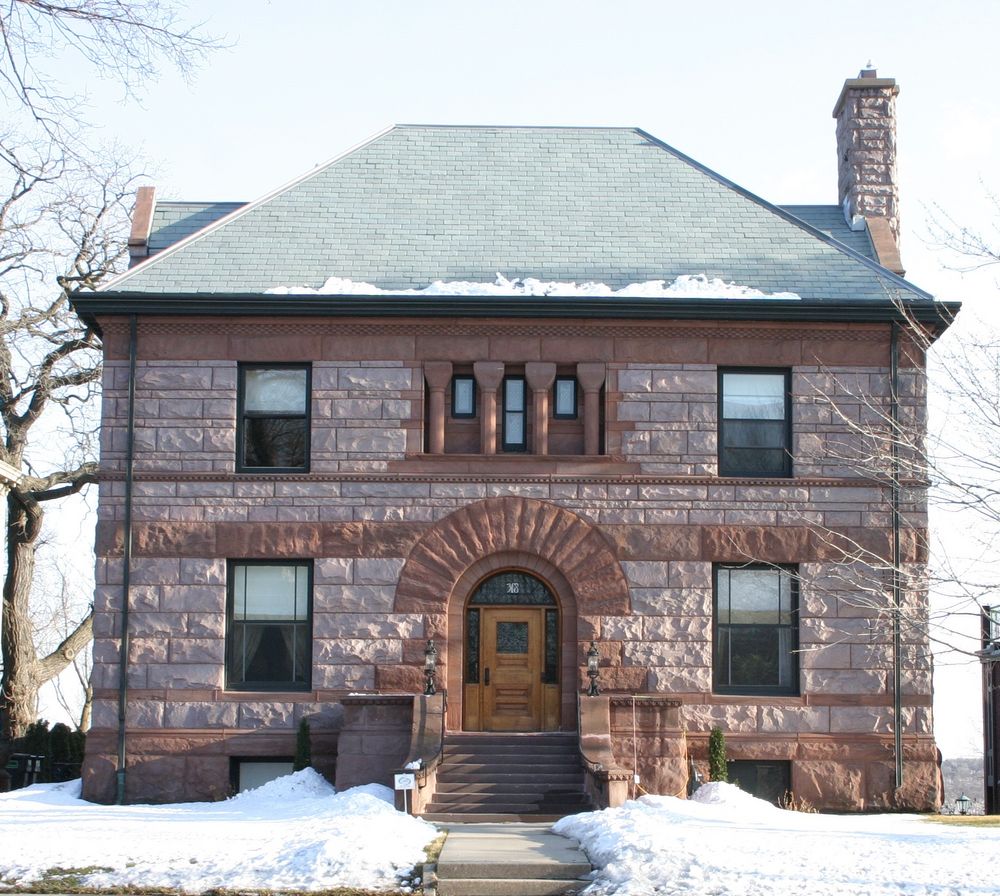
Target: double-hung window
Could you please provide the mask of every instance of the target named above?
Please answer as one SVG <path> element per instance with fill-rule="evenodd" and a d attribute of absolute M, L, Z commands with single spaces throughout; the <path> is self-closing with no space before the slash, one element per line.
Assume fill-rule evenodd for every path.
<path fill-rule="evenodd" d="M 756 565 L 731 566 L 721 565 L 715 567 L 714 609 L 715 647 L 713 659 L 715 692 L 735 694 L 798 694 L 798 629 L 798 593 L 796 572 L 793 568 Z"/>
<path fill-rule="evenodd" d="M 226 640 L 227 662 L 227 688 L 240 690 L 307 690 L 311 683 L 311 564 L 307 562 L 268 562 L 234 561 L 229 564 L 229 587 Z"/>
<path fill-rule="evenodd" d="M 523 376 L 510 376 L 503 379 L 503 413 L 502 446 L 504 451 L 525 451 L 527 447 L 526 404 L 526 382 Z"/>
<path fill-rule="evenodd" d="M 726 369 L 719 371 L 719 475 L 727 476 L 787 477 L 791 475 L 790 390 L 790 375 L 788 370 Z"/>
<path fill-rule="evenodd" d="M 239 367 L 237 454 L 237 471 L 307 472 L 309 467 L 310 409 L 310 367 L 306 365 L 266 365 L 246 364 Z"/>

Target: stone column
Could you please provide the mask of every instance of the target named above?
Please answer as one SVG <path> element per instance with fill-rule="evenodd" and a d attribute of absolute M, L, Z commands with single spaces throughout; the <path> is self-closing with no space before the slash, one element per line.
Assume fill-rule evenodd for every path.
<path fill-rule="evenodd" d="M 430 391 L 428 414 L 428 452 L 432 454 L 444 454 L 444 449 L 445 404 L 444 391 L 449 385 L 452 374 L 452 362 L 440 361 L 430 361 L 424 363 L 424 375 Z"/>
<path fill-rule="evenodd" d="M 532 392 L 533 424 L 534 442 L 533 449 L 535 454 L 546 455 L 548 450 L 549 395 L 556 375 L 556 364 L 547 362 L 530 362 L 525 364 L 525 375 L 527 383 Z"/>
<path fill-rule="evenodd" d="M 606 365 L 602 362 L 582 362 L 577 365 L 577 380 L 584 393 L 584 449 L 586 455 L 600 455 L 600 390 L 604 383 L 606 375 Z"/>
<path fill-rule="evenodd" d="M 481 452 L 485 454 L 496 454 L 497 415 L 497 391 L 504 376 L 504 366 L 503 362 L 480 361 L 473 364 L 474 376 L 480 391 L 481 425 Z"/>

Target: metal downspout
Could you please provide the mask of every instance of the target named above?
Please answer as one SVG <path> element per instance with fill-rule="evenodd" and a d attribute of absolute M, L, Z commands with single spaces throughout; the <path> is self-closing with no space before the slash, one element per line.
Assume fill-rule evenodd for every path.
<path fill-rule="evenodd" d="M 126 769 L 126 719 L 129 634 L 130 575 L 132 551 L 132 507 L 135 418 L 135 386 L 137 343 L 137 317 L 132 313 L 129 320 L 129 367 L 126 458 L 124 508 L 122 595 L 119 673 L 116 802 L 121 806 L 125 801 Z"/>
<path fill-rule="evenodd" d="M 893 713 L 895 784 L 897 790 L 902 786 L 903 778 L 901 675 L 902 647 L 901 640 L 901 617 L 902 603 L 900 531 L 901 527 L 901 499 L 899 445 L 899 357 L 898 324 L 894 321 L 891 325 L 890 346 L 890 375 L 891 379 L 890 410 L 892 431 L 891 446 L 892 565 L 892 628 L 893 650 Z"/>

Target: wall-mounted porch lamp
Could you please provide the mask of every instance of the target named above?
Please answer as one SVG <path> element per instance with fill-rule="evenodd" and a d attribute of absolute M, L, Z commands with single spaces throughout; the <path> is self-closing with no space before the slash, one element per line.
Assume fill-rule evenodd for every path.
<path fill-rule="evenodd" d="M 428 639 L 427 645 L 424 652 L 425 659 L 424 666 L 425 683 L 424 694 L 428 696 L 436 694 L 436 668 L 438 657 L 438 653 L 435 645 L 432 639 Z"/>
<path fill-rule="evenodd" d="M 587 653 L 587 674 L 590 679 L 590 685 L 587 694 L 589 696 L 600 696 L 600 691 L 597 682 L 599 674 L 599 665 L 600 655 L 595 641 L 592 641 L 589 649 Z"/>
<path fill-rule="evenodd" d="M 958 814 L 963 815 L 967 815 L 971 804 L 971 801 L 963 792 L 962 795 L 955 800 L 955 809 Z"/>

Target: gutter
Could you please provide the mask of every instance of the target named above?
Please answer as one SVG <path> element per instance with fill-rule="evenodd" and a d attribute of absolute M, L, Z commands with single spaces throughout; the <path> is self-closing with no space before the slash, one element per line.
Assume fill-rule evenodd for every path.
<path fill-rule="evenodd" d="M 73 293 L 69 298 L 78 315 L 89 325 L 98 327 L 97 316 L 135 314 L 166 316 L 300 316 L 428 318 L 562 318 L 628 320 L 713 320 L 800 321 L 850 323 L 915 321 L 941 333 L 949 326 L 962 305 L 957 302 L 937 302 L 930 298 L 898 302 L 891 300 L 697 299 L 624 298 L 595 296 L 402 296 L 322 295 L 246 293 L 185 293 L 155 294 L 128 291 L 88 292 Z"/>
<path fill-rule="evenodd" d="M 122 596 L 119 669 L 118 720 L 116 786 L 116 803 L 122 806 L 125 802 L 126 774 L 126 723 L 129 640 L 130 577 L 132 553 L 132 507 L 134 472 L 135 418 L 135 382 L 137 347 L 137 315 L 132 313 L 129 322 L 129 366 L 124 521 Z"/>
<path fill-rule="evenodd" d="M 901 677 L 902 651 L 901 632 L 902 591 L 901 572 L 901 501 L 900 468 L 898 436 L 899 426 L 899 324 L 892 322 L 890 337 L 890 416 L 893 436 L 891 442 L 892 577 L 892 589 L 893 695 L 895 788 L 903 787 L 903 767 Z"/>

